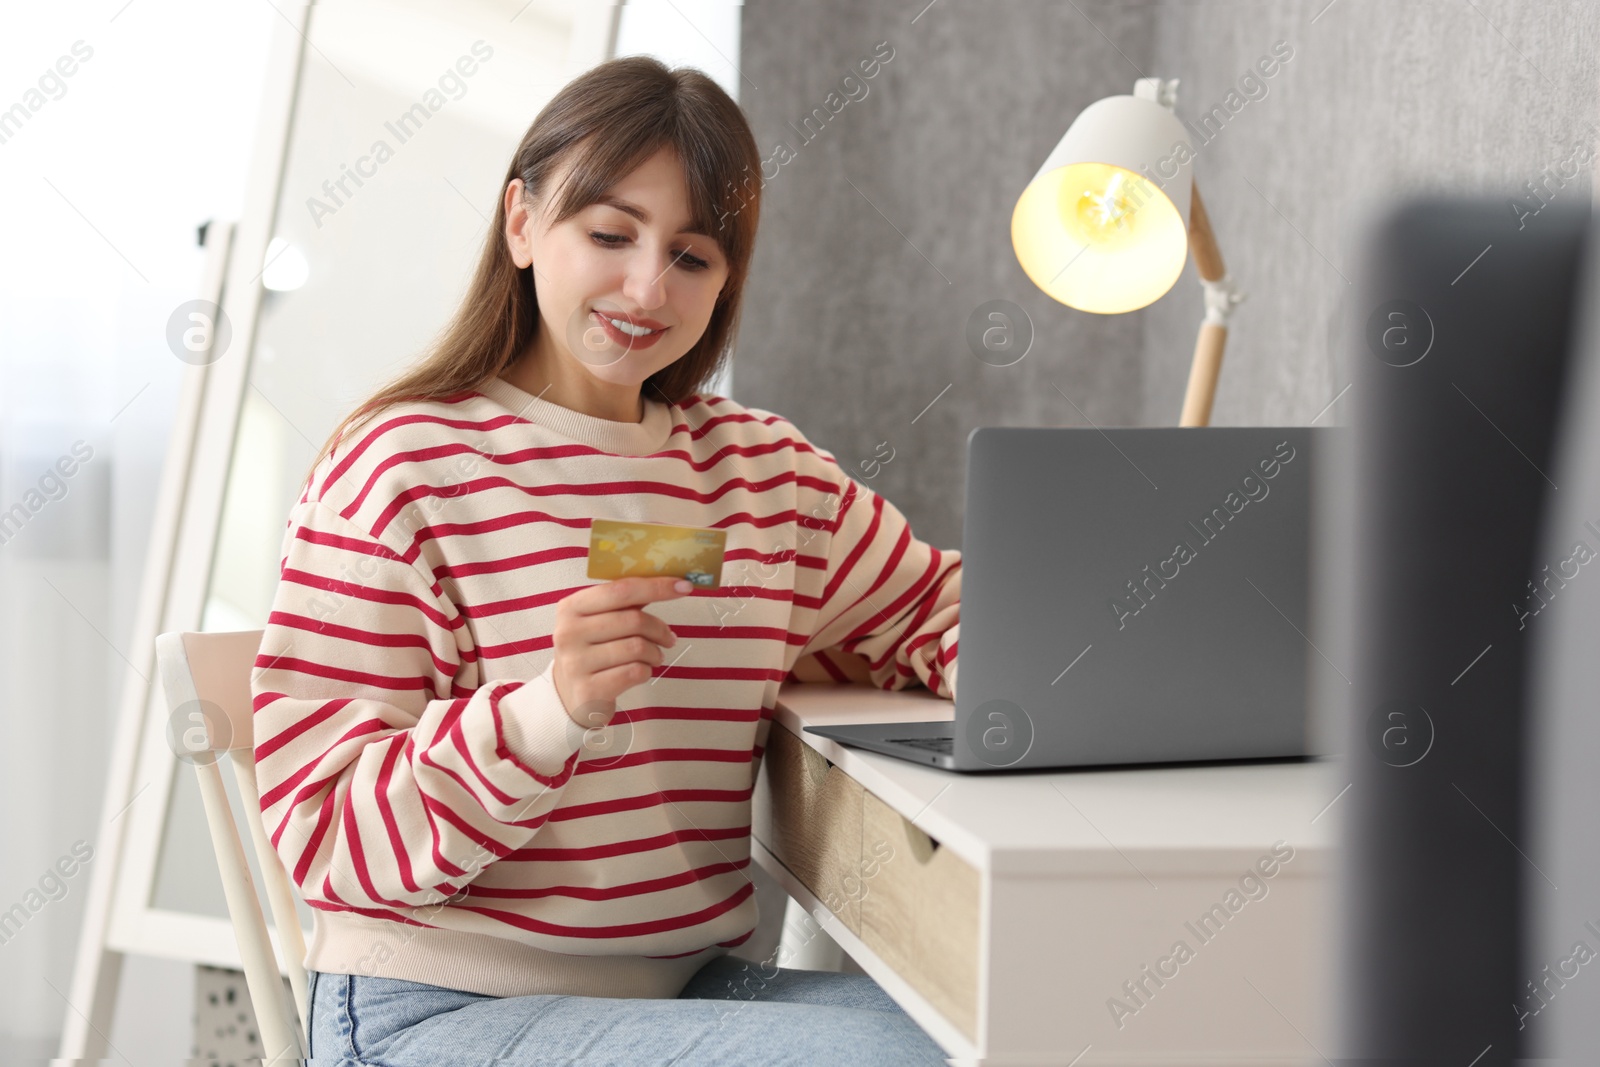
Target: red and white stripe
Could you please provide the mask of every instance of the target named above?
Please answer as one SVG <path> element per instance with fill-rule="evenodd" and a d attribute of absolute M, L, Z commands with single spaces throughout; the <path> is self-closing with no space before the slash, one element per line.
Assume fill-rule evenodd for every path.
<path fill-rule="evenodd" d="M 787 680 L 860 680 L 888 690 L 919 684 L 948 699 L 955 690 L 961 555 L 918 541 L 895 505 L 851 478 L 785 418 L 708 394 L 671 406 L 672 430 L 663 448 L 644 456 L 614 456 L 524 419 L 477 391 L 443 401 L 399 405 L 321 463 L 286 524 L 279 583 L 252 679 L 258 776 L 266 830 L 319 923 L 306 966 L 335 973 L 459 974 L 485 935 L 513 940 L 536 961 L 547 955 L 634 957 L 643 970 L 738 945 L 756 925 L 749 866 L 750 799 L 778 686 Z M 588 748 L 549 679 L 556 604 L 583 587 L 590 521 L 595 516 L 726 529 L 723 587 L 649 606 L 680 638 L 650 680 L 622 695 L 603 748 Z M 432 928 L 373 969 L 370 949 L 375 921 Z M 484 978 L 485 988 L 546 988 L 536 972 Z"/>

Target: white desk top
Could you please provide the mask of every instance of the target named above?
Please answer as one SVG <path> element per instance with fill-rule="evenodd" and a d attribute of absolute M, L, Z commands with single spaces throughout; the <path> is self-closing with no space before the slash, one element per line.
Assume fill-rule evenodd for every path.
<path fill-rule="evenodd" d="M 887 721 L 953 720 L 955 705 L 920 687 L 891 692 L 857 684 L 787 683 L 780 690 L 774 718 L 920 829 L 978 869 L 1012 875 L 1203 873 L 1245 869 L 1282 840 L 1295 849 L 1294 872 L 1308 874 L 1326 873 L 1348 782 L 1336 761 L 1109 770 L 1029 771 L 969 774 L 940 769 L 850 747 L 802 730 L 802 726 Z"/>

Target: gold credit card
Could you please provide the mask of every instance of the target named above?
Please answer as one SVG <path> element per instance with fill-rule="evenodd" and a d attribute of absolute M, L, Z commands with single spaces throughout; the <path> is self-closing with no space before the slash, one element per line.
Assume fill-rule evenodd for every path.
<path fill-rule="evenodd" d="M 669 576 L 685 578 L 699 588 L 719 589 L 727 530 L 661 524 L 629 522 L 596 518 L 592 520 L 590 545 L 587 560 L 587 577 L 606 580 L 635 576 Z"/>

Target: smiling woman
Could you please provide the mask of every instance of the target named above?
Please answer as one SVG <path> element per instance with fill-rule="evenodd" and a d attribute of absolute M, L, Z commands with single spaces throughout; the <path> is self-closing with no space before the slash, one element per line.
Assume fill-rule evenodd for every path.
<path fill-rule="evenodd" d="M 651 57 L 631 55 L 599 65 L 564 87 L 534 119 L 513 156 L 477 271 L 453 321 L 424 360 L 382 388 L 336 427 L 311 467 L 346 433 L 397 402 L 451 396 L 507 372 L 520 384 L 551 384 L 549 400 L 617 421 L 639 422 L 641 398 L 678 403 L 715 378 L 730 350 L 759 220 L 759 197 L 733 212 L 735 183 L 741 174 L 760 165 L 759 151 L 742 111 L 715 81 L 693 68 L 670 69 Z M 590 310 L 652 318 L 640 300 L 668 303 L 678 319 L 662 319 L 662 326 L 679 326 L 677 339 L 647 360 L 549 360 L 574 335 L 592 342 Z M 646 235 L 628 232 L 642 221 L 614 206 L 616 200 L 638 202 L 655 224 Z M 585 278 L 553 277 L 539 260 L 558 256 L 565 270 L 577 264 Z M 632 240 L 632 250 L 613 252 L 601 247 Z M 585 240 L 594 254 L 568 259 Z M 664 245 L 681 227 L 687 244 Z M 706 273 L 694 272 L 700 259 L 709 264 Z M 684 262 L 668 264 L 682 248 Z M 607 292 L 576 292 L 604 286 Z"/>
<path fill-rule="evenodd" d="M 516 266 L 535 270 L 542 329 L 503 377 L 530 393 L 593 416 L 620 422 L 641 423 L 645 414 L 640 390 L 649 379 L 692 351 L 706 332 L 729 280 L 730 268 L 708 217 L 695 218 L 679 150 L 666 144 L 616 182 L 594 202 L 564 217 L 553 197 L 536 198 L 519 178 L 508 183 L 504 202 L 506 241 Z M 551 181 L 557 190 L 572 180 L 574 167 L 567 165 Z M 540 264 L 560 263 L 561 270 L 539 270 Z"/>
<path fill-rule="evenodd" d="M 419 364 L 345 418 L 319 453 L 287 524 L 279 580 L 251 679 L 257 775 L 266 830 L 316 920 L 309 953 L 311 1055 L 341 1062 L 429 1063 L 510 1062 L 941 1064 L 944 1051 L 867 975 L 768 967 L 757 992 L 734 985 L 746 963 L 728 956 L 756 932 L 750 806 L 781 684 L 813 662 L 853 662 L 862 681 L 887 690 L 921 684 L 947 700 L 955 693 L 961 556 L 915 539 L 906 518 L 781 416 L 702 390 L 730 354 L 759 217 L 757 202 L 732 211 L 736 176 L 758 163 L 752 132 L 735 102 L 705 74 L 636 55 L 601 64 L 563 88 L 528 128 L 506 174 L 477 271 L 455 318 Z M 589 579 L 590 535 L 604 519 L 705 529 L 724 539 L 720 582 L 677 589 L 669 578 Z M 704 1003 L 738 997 L 737 1012 Z"/>

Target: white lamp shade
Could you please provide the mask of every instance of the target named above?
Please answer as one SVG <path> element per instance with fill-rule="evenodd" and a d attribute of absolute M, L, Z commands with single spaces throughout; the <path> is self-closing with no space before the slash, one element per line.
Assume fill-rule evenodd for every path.
<path fill-rule="evenodd" d="M 1193 152 L 1185 126 L 1167 107 L 1143 97 L 1120 95 L 1097 100 L 1079 114 L 1016 202 L 1012 220 L 1012 241 L 1017 258 L 1030 279 L 1053 298 L 1075 309 L 1104 314 L 1122 313 L 1144 307 L 1165 294 L 1178 279 L 1188 255 L 1188 228 Z"/>

